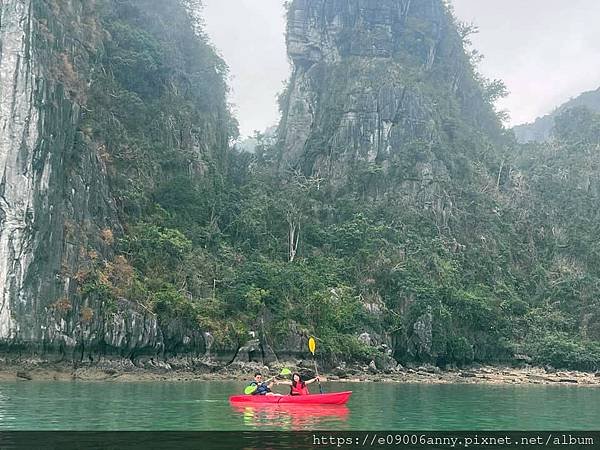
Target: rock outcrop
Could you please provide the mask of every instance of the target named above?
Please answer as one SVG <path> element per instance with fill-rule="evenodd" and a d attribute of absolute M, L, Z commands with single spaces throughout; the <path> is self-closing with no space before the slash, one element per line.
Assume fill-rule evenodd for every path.
<path fill-rule="evenodd" d="M 438 236 L 458 253 L 465 246 L 456 240 L 478 246 L 471 233 L 459 234 L 469 227 L 462 223 L 458 202 L 465 210 L 470 200 L 500 182 L 498 172 L 503 170 L 497 149 L 510 145 L 493 106 L 494 90 L 501 88 L 478 74 L 468 47 L 468 30 L 458 24 L 447 3 L 441 0 L 295 0 L 289 3 L 286 47 L 294 68 L 289 84 L 281 98 L 282 116 L 278 132 L 278 169 L 284 180 L 305 177 L 315 180 L 334 210 L 340 198 L 347 198 L 358 204 L 398 209 L 394 220 L 410 222 L 411 214 L 424 223 L 434 220 Z M 395 357 L 433 362 L 443 352 L 434 340 L 440 317 L 424 311 L 407 320 L 411 306 L 419 301 L 399 288 L 387 293 L 387 300 L 381 298 L 381 286 L 361 285 L 363 297 L 381 300 L 373 305 L 364 304 L 374 323 L 384 322 L 388 304 L 393 304 L 399 317 L 408 321 L 405 331 L 392 337 L 376 327 L 365 327 L 365 331 L 394 350 Z M 402 272 L 403 261 L 386 270 Z M 404 261 L 404 251 L 390 258 Z M 415 229 L 415 236 L 424 231 Z"/>
<path fill-rule="evenodd" d="M 78 341 L 74 325 L 57 316 L 61 300 L 70 298 L 75 289 L 71 274 L 88 242 L 101 250 L 100 230 L 104 228 L 118 228 L 118 221 L 102 165 L 96 153 L 87 146 L 78 126 L 82 112 L 82 102 L 72 90 L 78 82 L 72 68 L 73 61 L 77 61 L 82 70 L 89 67 L 87 60 L 88 52 L 80 43 L 90 39 L 84 26 L 67 29 L 61 19 L 80 20 L 85 14 L 84 7 L 76 2 L 61 9 L 65 16 L 58 18 L 57 3 L 19 0 L 3 1 L 1 12 L 2 32 L 0 106 L 2 190 L 0 237 L 0 291 L 2 295 L 2 311 L 0 315 L 0 337 L 6 345 L 29 345 L 41 348 L 69 346 Z M 71 310 L 74 305 L 63 301 L 62 307 Z"/>
<path fill-rule="evenodd" d="M 0 6 L 0 341 L 3 350 L 29 351 L 61 358 L 96 359 L 104 354 L 132 358 L 140 354 L 165 355 L 181 353 L 204 354 L 206 349 L 205 334 L 194 324 L 175 319 L 163 322 L 147 308 L 125 299 L 110 304 L 82 293 L 77 272 L 88 260 L 109 261 L 114 255 L 110 243 L 122 233 L 122 217 L 118 211 L 106 164 L 106 150 L 82 128 L 82 123 L 91 111 L 88 102 L 95 72 L 104 69 L 100 66 L 107 37 L 100 15 L 101 8 L 110 8 L 111 2 L 35 0 L 4 0 Z"/>
<path fill-rule="evenodd" d="M 32 29 L 30 9 L 25 2 L 17 1 L 2 2 L 0 13 L 2 51 L 0 55 L 0 128 L 2 132 L 0 136 L 0 165 L 3 174 L 2 181 L 0 240 L 0 338 L 7 339 L 13 338 L 17 330 L 12 313 L 14 301 L 18 298 L 24 287 L 24 280 L 32 260 L 30 226 L 32 218 L 30 213 L 35 194 L 48 188 L 48 178 L 50 174 L 50 167 L 46 167 L 45 175 L 34 181 L 32 168 L 33 162 L 33 153 L 38 142 L 39 132 L 38 128 L 39 112 L 34 106 L 35 81 L 36 77 L 34 62 L 29 58 L 25 58 L 28 45 L 31 39 Z"/>
<path fill-rule="evenodd" d="M 408 0 L 353 0 L 340 2 L 335 0 L 296 0 L 290 3 L 287 36 L 288 53 L 293 62 L 293 74 L 283 100 L 283 116 L 280 127 L 280 171 L 299 170 L 305 173 L 332 180 L 347 179 L 349 170 L 381 170 L 385 173 L 397 173 L 400 183 L 415 181 L 427 184 L 431 178 L 445 177 L 452 168 L 439 154 L 463 128 L 470 132 L 487 132 L 492 136 L 499 136 L 500 128 L 492 110 L 483 100 L 480 86 L 475 82 L 473 70 L 452 16 L 441 0 L 414 1 Z M 461 117 L 461 123 L 451 123 L 450 114 Z"/>

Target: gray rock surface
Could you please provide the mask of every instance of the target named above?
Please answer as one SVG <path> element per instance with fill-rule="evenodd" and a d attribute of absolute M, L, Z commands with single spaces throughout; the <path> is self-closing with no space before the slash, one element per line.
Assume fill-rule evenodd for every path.
<path fill-rule="evenodd" d="M 432 178 L 446 178 L 448 170 L 444 162 L 435 156 L 433 149 L 446 139 L 440 103 L 454 100 L 467 120 L 474 126 L 491 129 L 498 134 L 498 127 L 492 111 L 482 100 L 479 88 L 475 86 L 469 64 L 454 24 L 442 1 L 380 0 L 295 0 L 290 3 L 287 36 L 288 53 L 293 62 L 293 74 L 283 102 L 283 116 L 279 130 L 281 171 L 297 170 L 339 183 L 347 179 L 349 169 L 362 165 L 365 170 L 380 170 L 387 172 L 400 165 L 410 165 L 410 171 L 404 174 L 407 180 L 396 183 L 398 189 L 426 187 Z M 455 97 L 442 100 L 427 87 L 429 83 L 438 85 L 439 91 Z"/>
<path fill-rule="evenodd" d="M 123 298 L 112 306 L 93 298 L 82 298 L 74 279 L 76 271 L 92 252 L 99 258 L 110 260 L 113 250 L 101 237 L 102 231 L 108 229 L 118 237 L 121 227 L 98 144 L 93 142 L 78 128 L 86 112 L 85 96 L 92 70 L 92 52 L 103 51 L 97 28 L 97 18 L 85 2 L 51 2 L 32 0 L 3 0 L 0 6 L 0 190 L 0 349 L 10 352 L 17 349 L 43 354 L 49 358 L 97 361 L 104 355 L 135 359 L 144 354 L 165 357 L 185 353 L 202 356 L 213 341 L 194 324 L 173 320 L 160 324 L 156 316 L 141 306 Z"/>

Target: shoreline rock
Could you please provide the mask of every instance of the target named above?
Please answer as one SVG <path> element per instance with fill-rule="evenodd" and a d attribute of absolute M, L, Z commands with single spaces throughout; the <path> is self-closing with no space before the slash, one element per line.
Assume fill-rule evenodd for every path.
<path fill-rule="evenodd" d="M 283 366 L 313 377 L 312 371 L 303 368 L 301 363 L 284 362 L 270 367 L 257 363 L 237 363 L 221 368 L 207 364 L 168 364 L 164 362 L 157 362 L 140 367 L 124 360 L 109 360 L 96 363 L 74 365 L 66 362 L 44 362 L 37 359 L 19 362 L 0 361 L 0 381 L 89 381 L 112 382 L 182 382 L 205 381 L 245 381 L 252 378 L 254 372 L 258 370 L 265 374 L 276 374 Z M 358 373 L 352 370 L 347 373 L 335 370 L 321 374 L 322 380 L 341 383 L 364 382 L 372 382 L 418 384 L 440 384 L 543 385 L 600 387 L 600 377 L 594 372 L 560 371 L 549 373 L 542 367 L 515 368 L 503 366 L 482 366 L 475 368 L 466 368 L 462 370 L 416 370 L 410 369 L 400 370 L 390 373 L 374 373 L 370 370 Z"/>

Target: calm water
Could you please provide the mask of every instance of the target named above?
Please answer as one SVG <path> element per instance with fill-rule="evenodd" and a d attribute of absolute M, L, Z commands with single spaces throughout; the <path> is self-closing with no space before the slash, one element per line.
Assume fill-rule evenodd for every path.
<path fill-rule="evenodd" d="M 152 383 L 18 382 L 0 382 L 0 430 L 289 430 L 316 429 L 343 430 L 452 430 L 483 429 L 514 430 L 597 429 L 600 422 L 600 388 L 537 386 L 411 385 L 375 383 L 345 384 L 326 383 L 326 391 L 350 390 L 355 391 L 347 407 L 293 407 L 281 405 L 260 408 L 232 407 L 226 399 L 230 395 L 241 391 L 243 384 L 231 382 Z"/>

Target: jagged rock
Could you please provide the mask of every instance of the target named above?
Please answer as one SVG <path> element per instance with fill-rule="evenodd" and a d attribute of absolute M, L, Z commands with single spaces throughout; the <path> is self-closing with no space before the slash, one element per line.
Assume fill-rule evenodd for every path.
<path fill-rule="evenodd" d="M 393 353 L 393 351 L 387 344 L 383 343 L 377 347 L 378 351 L 379 351 L 385 354 L 389 357 L 391 358 Z"/>
<path fill-rule="evenodd" d="M 340 378 L 347 378 L 348 376 L 348 372 L 344 366 L 344 368 L 337 366 L 339 367 L 334 368 L 332 372 L 334 375 Z"/>
<path fill-rule="evenodd" d="M 382 353 L 384 354 L 379 354 L 375 356 L 374 360 L 376 365 L 379 370 L 384 371 L 390 371 L 394 369 L 398 365 L 397 361 L 393 358 L 387 353 Z"/>
<path fill-rule="evenodd" d="M 443 65 L 443 58 L 465 54 L 441 1 L 419 2 L 388 0 L 349 0 L 341 3 L 334 0 L 295 0 L 290 3 L 287 36 L 288 53 L 294 65 L 293 75 L 283 103 L 283 115 L 278 132 L 282 147 L 280 169 L 301 168 L 305 173 L 325 175 L 337 185 L 357 163 L 378 163 L 384 171 L 410 140 L 435 137 L 437 100 L 402 74 L 406 62 L 395 57 L 406 53 L 425 74 L 440 69 L 440 78 L 448 78 L 448 92 L 454 95 L 460 90 L 471 90 L 468 82 L 456 84 Z M 408 189 L 427 185 L 429 180 L 447 177 L 447 169 L 441 160 L 424 157 L 413 169 L 423 183 L 406 183 Z M 457 99 L 470 119 L 475 123 L 487 117 L 486 127 L 499 133 L 492 110 L 474 95 L 468 103 L 458 94 Z M 423 38 L 409 42 L 406 32 L 409 25 L 416 22 L 429 24 Z M 328 142 L 321 154 L 314 142 Z"/>
<path fill-rule="evenodd" d="M 597 378 L 600 378 L 600 372 L 596 372 L 594 376 Z"/>
<path fill-rule="evenodd" d="M 475 373 L 471 372 L 461 372 L 459 375 L 460 377 L 465 378 L 474 378 L 478 376 Z"/>
<path fill-rule="evenodd" d="M 32 380 L 32 376 L 27 372 L 23 371 L 20 371 L 16 373 L 16 377 L 19 379 L 26 380 Z"/>
<path fill-rule="evenodd" d="M 272 365 L 280 365 L 276 362 L 278 361 L 278 357 L 273 348 L 264 341 L 263 342 L 261 346 L 262 352 L 262 359 L 263 363 L 264 363 L 271 366 Z"/>
<path fill-rule="evenodd" d="M 130 358 L 107 357 L 102 357 L 97 361 L 93 363 L 85 364 L 83 363 L 79 365 L 82 367 L 95 367 L 100 370 L 115 370 L 119 372 L 127 372 L 137 369 L 134 363 Z"/>
<path fill-rule="evenodd" d="M 247 341 L 239 350 L 240 353 L 248 353 L 260 351 L 260 341 L 257 339 L 254 339 Z"/>
<path fill-rule="evenodd" d="M 236 356 L 234 363 L 245 363 L 254 362 L 262 364 L 263 360 L 262 355 L 262 351 L 259 339 L 251 339 L 245 343 L 242 347 L 240 347 Z"/>
<path fill-rule="evenodd" d="M 361 334 L 360 334 L 358 338 L 359 342 L 360 342 L 365 345 L 370 346 L 371 344 L 371 337 L 369 333 L 365 332 Z"/>
<path fill-rule="evenodd" d="M 375 361 L 372 360 L 369 364 L 368 366 L 368 370 L 372 373 L 379 373 L 379 371 L 376 365 Z"/>
<path fill-rule="evenodd" d="M 279 359 L 286 358 L 297 358 L 306 353 L 308 346 L 308 337 L 306 334 L 296 322 L 292 321 L 287 325 L 285 335 L 277 340 L 276 342 L 271 343 L 272 349 Z"/>
<path fill-rule="evenodd" d="M 313 364 L 311 360 L 310 360 L 303 359 L 298 362 L 297 367 L 300 369 L 307 368 L 311 366 L 311 364 Z"/>
<path fill-rule="evenodd" d="M 414 334 L 412 340 L 413 350 L 416 355 L 423 357 L 427 357 L 431 356 L 432 337 L 433 329 L 433 317 L 431 312 L 427 312 L 418 318 L 413 325 Z"/>
<path fill-rule="evenodd" d="M 527 355 L 523 354 L 515 354 L 513 358 L 517 361 L 528 363 L 528 364 L 532 362 L 532 358 Z"/>
<path fill-rule="evenodd" d="M 425 364 L 427 365 L 421 366 L 418 368 L 418 372 L 419 371 L 425 372 L 431 374 L 437 374 L 441 373 L 441 370 L 437 367 L 430 364 Z"/>
<path fill-rule="evenodd" d="M 556 373 L 557 371 L 558 370 L 549 365 L 548 365 L 544 367 L 545 372 L 548 373 Z"/>
<path fill-rule="evenodd" d="M 136 358 L 134 361 L 135 365 L 146 369 L 161 370 L 167 371 L 180 369 L 187 370 L 191 369 L 192 365 L 193 358 L 185 358 L 177 357 L 169 359 L 169 362 L 161 360 L 157 358 L 149 357 L 143 357 L 141 358 Z"/>
<path fill-rule="evenodd" d="M 212 334 L 208 332 L 204 332 L 203 336 L 204 336 L 205 347 L 206 351 L 206 356 L 210 356 L 210 351 L 214 343 L 214 338 Z"/>
<path fill-rule="evenodd" d="M 229 371 L 249 373 L 250 374 L 254 374 L 255 372 L 259 372 L 265 375 L 269 372 L 269 367 L 265 366 L 261 363 L 255 362 L 249 362 L 235 361 L 225 368 Z"/>

